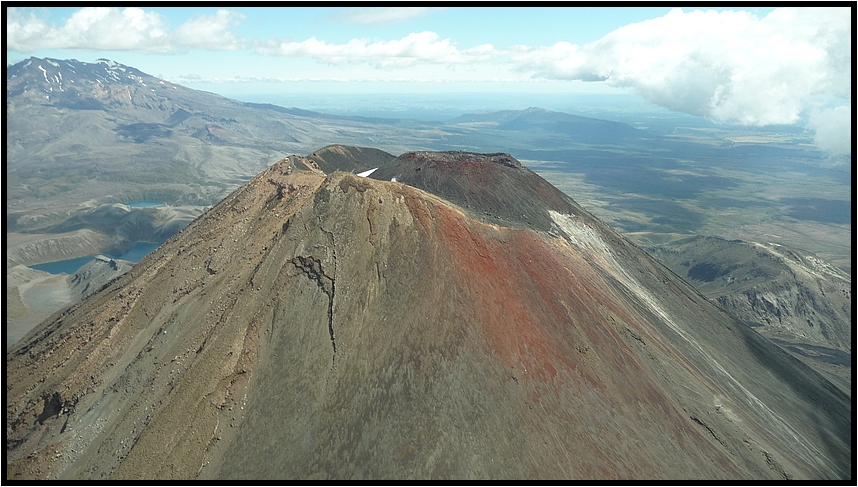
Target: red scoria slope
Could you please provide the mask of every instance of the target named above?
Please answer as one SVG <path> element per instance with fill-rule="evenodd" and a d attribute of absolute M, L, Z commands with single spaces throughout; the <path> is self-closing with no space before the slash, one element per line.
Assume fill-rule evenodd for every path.
<path fill-rule="evenodd" d="M 568 213 L 545 208 L 550 231 L 480 222 L 469 211 L 414 187 L 337 172 L 327 176 L 313 169 L 310 159 L 291 157 L 271 167 L 200 218 L 108 288 L 47 320 L 7 355 L 7 463 L 10 478 L 585 478 L 813 479 L 849 477 L 851 469 L 851 412 L 848 398 L 814 372 L 715 307 L 678 278 L 567 198 Z"/>

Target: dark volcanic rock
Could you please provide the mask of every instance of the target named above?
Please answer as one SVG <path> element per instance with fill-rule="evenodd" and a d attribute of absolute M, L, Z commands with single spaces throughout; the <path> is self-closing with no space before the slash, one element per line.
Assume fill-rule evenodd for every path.
<path fill-rule="evenodd" d="M 411 152 L 404 154 L 399 158 L 403 161 L 418 165 L 425 165 L 431 168 L 440 168 L 448 170 L 454 170 L 463 166 L 478 166 L 488 164 L 500 164 L 508 167 L 517 168 L 522 168 L 522 164 L 509 154 L 501 153 L 486 154 L 461 151 L 424 151 L 420 152 Z"/>
<path fill-rule="evenodd" d="M 353 172 L 360 172 L 387 164 L 397 157 L 388 153 L 377 149 L 337 145 L 331 145 L 310 154 L 306 158 L 317 164 L 320 169 L 326 173 L 331 173 L 336 171 Z"/>
<path fill-rule="evenodd" d="M 531 478 L 822 479 L 847 478 L 851 472 L 851 407 L 848 397 L 814 371 L 722 311 L 657 262 L 569 200 L 540 187 L 527 170 L 479 157 L 443 154 L 414 164 L 410 155 L 393 161 L 455 195 L 455 183 L 467 184 L 479 194 L 470 211 L 415 187 L 336 172 L 326 176 L 307 158 L 291 156 L 263 171 L 102 291 L 55 315 L 14 346 L 7 356 L 7 474 L 9 478 Z M 512 191 L 551 221 L 551 234 L 526 225 L 479 222 L 472 214 L 501 195 L 492 183 Z"/>
<path fill-rule="evenodd" d="M 481 154 L 458 151 L 444 152 L 411 152 L 403 154 L 371 174 L 371 178 L 382 180 L 393 180 L 419 188 L 448 200 L 470 211 L 478 218 L 504 225 L 526 226 L 538 230 L 548 231 L 554 224 L 547 211 L 581 214 L 580 207 L 571 203 L 567 196 L 507 153 Z"/>

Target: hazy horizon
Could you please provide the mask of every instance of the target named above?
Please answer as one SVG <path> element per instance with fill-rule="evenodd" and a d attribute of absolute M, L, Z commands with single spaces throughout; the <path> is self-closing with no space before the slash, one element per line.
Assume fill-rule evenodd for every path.
<path fill-rule="evenodd" d="M 284 8 L 65 7 L 7 8 L 7 62 L 15 63 L 31 56 L 91 61 L 105 57 L 174 83 L 235 98 L 276 94 L 288 97 L 296 93 L 335 95 L 475 93 L 536 93 L 559 97 L 575 94 L 633 94 L 649 104 L 714 122 L 752 127 L 798 125 L 814 133 L 816 145 L 838 157 L 851 155 L 851 8 L 745 8 L 739 9 L 625 8 L 607 7 L 493 8 L 435 8 L 413 7 L 350 8 L 320 7 Z"/>

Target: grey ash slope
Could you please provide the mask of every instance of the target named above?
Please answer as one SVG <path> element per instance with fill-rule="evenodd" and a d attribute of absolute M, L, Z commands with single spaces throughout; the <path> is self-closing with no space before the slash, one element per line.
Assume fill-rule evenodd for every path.
<path fill-rule="evenodd" d="M 567 199 L 571 214 L 545 208 L 555 225 L 550 232 L 474 219 L 474 213 L 415 187 L 336 172 L 325 176 L 311 158 L 292 156 L 267 169 L 184 229 L 117 281 L 40 325 L 7 354 L 7 478 L 542 478 L 847 479 L 852 472 L 850 399 L 817 373 L 720 310 L 646 254 Z M 489 163 L 501 156 L 467 155 L 461 164 Z"/>

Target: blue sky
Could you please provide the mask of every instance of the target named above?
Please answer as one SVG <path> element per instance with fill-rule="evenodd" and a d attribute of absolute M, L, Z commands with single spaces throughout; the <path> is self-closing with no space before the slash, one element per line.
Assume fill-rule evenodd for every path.
<path fill-rule="evenodd" d="M 329 45 L 343 45 L 355 39 L 365 39 L 368 44 L 402 40 L 410 35 L 430 32 L 437 35 L 436 45 L 446 40 L 457 49 L 465 50 L 488 44 L 500 48 L 512 46 L 550 46 L 562 41 L 582 45 L 600 38 L 621 26 L 661 16 L 669 12 L 669 8 L 489 8 L 380 9 L 319 7 L 295 8 L 259 7 L 249 8 L 142 8 L 146 15 L 160 18 L 160 28 L 172 32 L 192 19 L 208 18 L 215 25 L 219 10 L 233 13 L 223 28 L 212 31 L 213 38 L 229 31 L 245 47 L 236 50 L 188 48 L 174 43 L 171 49 L 141 41 L 132 48 L 116 46 L 112 49 L 94 42 L 60 43 L 21 42 L 23 49 L 7 50 L 9 61 L 13 63 L 30 56 L 68 58 L 90 61 L 103 57 L 136 67 L 146 72 L 193 87 L 197 85 L 225 94 L 279 90 L 276 85 L 311 80 L 325 89 L 383 92 L 387 90 L 450 91 L 485 90 L 487 81 L 495 91 L 564 91 L 610 93 L 619 91 L 604 84 L 574 82 L 555 83 L 548 79 L 534 80 L 525 73 L 508 73 L 502 69 L 490 74 L 469 75 L 460 63 L 427 69 L 409 65 L 407 70 L 364 64 L 332 64 L 325 59 L 306 56 L 275 56 L 259 54 L 266 44 L 287 41 L 301 42 L 314 38 Z M 16 9 L 14 16 L 28 20 L 37 19 L 61 33 L 82 8 L 48 8 Z M 105 19 L 103 27 L 91 20 L 92 37 L 103 29 L 117 28 L 124 23 Z M 122 8 L 116 8 L 112 15 L 121 18 Z M 374 86 L 369 82 L 384 80 L 384 86 Z M 297 89 L 307 89 L 307 83 L 299 83 Z M 347 84 L 346 80 L 364 82 Z"/>
<path fill-rule="evenodd" d="M 7 13 L 7 63 L 14 63 L 31 56 L 76 59 L 89 62 L 105 57 L 179 84 L 227 95 L 305 91 L 319 93 L 431 93 L 460 92 L 633 93 L 656 105 L 721 122 L 751 125 L 802 124 L 819 134 L 835 131 L 818 142 L 842 145 L 851 138 L 851 8 L 784 8 L 724 9 L 596 7 L 592 8 L 389 7 L 369 8 L 327 7 L 287 8 L 136 7 L 52 8 L 8 8 Z"/>

